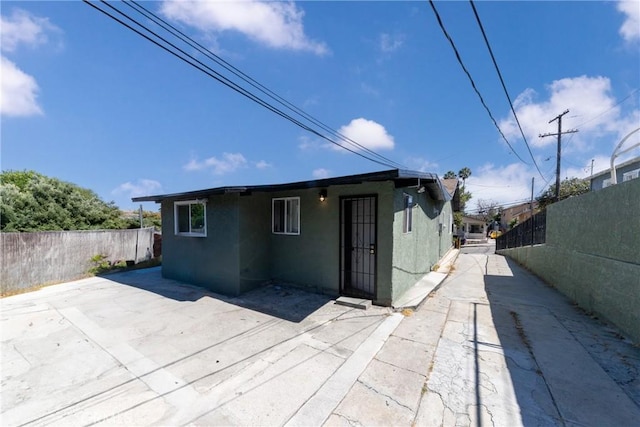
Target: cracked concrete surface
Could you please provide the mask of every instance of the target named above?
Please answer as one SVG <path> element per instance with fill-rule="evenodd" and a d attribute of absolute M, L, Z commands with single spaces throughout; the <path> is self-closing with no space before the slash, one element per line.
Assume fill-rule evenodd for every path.
<path fill-rule="evenodd" d="M 451 275 L 412 316 L 406 317 L 324 425 L 490 426 L 633 425 L 640 417 L 640 400 L 638 393 L 639 349 L 623 339 L 610 327 L 583 314 L 559 293 L 501 256 L 494 254 L 492 244 L 463 249 Z M 420 396 L 417 408 L 412 403 L 408 405 L 384 397 L 396 392 L 394 387 Z M 576 373 L 566 376 L 574 360 Z M 548 316 L 550 323 L 542 323 L 539 316 Z M 409 408 L 413 413 L 413 419 L 407 420 Z M 593 396 L 600 398 L 597 403 L 589 401 Z M 424 382 L 419 389 L 417 384 L 422 378 Z"/>
<path fill-rule="evenodd" d="M 379 306 L 363 311 L 336 305 L 329 298 L 283 287 L 269 286 L 232 299 L 161 278 L 158 272 L 138 272 L 107 278 L 92 278 L 0 300 L 2 391 L 0 425 L 226 425 L 429 426 L 634 425 L 640 417 L 640 351 L 614 329 L 583 313 L 552 288 L 503 257 L 494 254 L 492 244 L 463 248 L 450 275 L 418 310 L 405 317 Z"/>
<path fill-rule="evenodd" d="M 560 294 L 511 262 L 493 253 L 492 247 L 469 248 L 459 256 L 455 270 L 440 288 L 434 297 L 449 300 L 451 307 L 434 356 L 433 365 L 414 425 L 510 425 L 635 425 L 640 417 L 640 400 L 632 385 L 638 385 L 632 375 L 638 368 L 638 348 L 623 339 L 611 340 L 611 328 L 585 316 Z"/>

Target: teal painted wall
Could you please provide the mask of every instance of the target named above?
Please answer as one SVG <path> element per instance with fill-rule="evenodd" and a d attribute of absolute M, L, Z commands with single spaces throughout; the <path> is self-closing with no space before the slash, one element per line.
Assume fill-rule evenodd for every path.
<path fill-rule="evenodd" d="M 432 268 L 452 246 L 452 233 L 451 228 L 452 216 L 451 203 L 432 200 L 427 193 L 418 194 L 415 188 L 401 188 L 394 191 L 393 206 L 394 210 L 393 233 L 393 257 L 392 273 L 393 291 L 392 300 L 395 301 L 432 269 Z M 409 233 L 404 233 L 404 193 L 413 196 L 413 201 L 418 204 L 413 208 L 413 230 Z M 440 223 L 443 227 L 440 233 Z"/>
<path fill-rule="evenodd" d="M 567 200 L 549 206 L 547 214 L 547 230 L 546 245 L 504 250 L 498 252 L 512 258 L 558 289 L 587 311 L 595 313 L 614 324 L 631 337 L 636 343 L 640 343 L 640 257 L 640 180 L 633 180 Z"/>
<path fill-rule="evenodd" d="M 352 185 L 331 186 L 327 188 L 328 196 L 324 202 L 319 202 L 319 188 L 268 193 L 256 193 L 244 196 L 238 194 L 211 196 L 207 205 L 207 238 L 175 236 L 173 201 L 166 201 L 162 203 L 163 226 L 163 275 L 203 286 L 224 294 L 237 295 L 271 280 L 283 281 L 331 295 L 339 295 L 340 288 L 340 197 L 365 196 L 375 195 L 377 199 L 376 285 L 377 293 L 376 304 L 389 305 L 426 274 L 451 246 L 450 203 L 442 204 L 429 199 L 427 193 L 418 195 L 411 189 L 419 206 L 414 209 L 414 232 L 402 235 L 403 189 L 395 189 L 393 181 Z M 279 197 L 300 197 L 300 235 L 281 235 L 271 233 L 271 199 Z M 443 232 L 439 236 L 438 225 L 442 220 Z"/>
<path fill-rule="evenodd" d="M 567 199 L 552 205 L 548 209 L 546 241 L 548 245 L 558 246 L 569 250 L 640 264 L 640 178 L 618 184 L 598 191 L 587 193 L 581 196 Z"/>
<path fill-rule="evenodd" d="M 175 235 L 174 228 L 174 206 L 173 201 L 166 201 L 162 203 L 163 253 L 162 274 L 166 277 L 199 285 L 219 293 L 236 296 L 239 292 L 239 243 L 238 232 L 239 226 L 238 195 L 230 195 L 211 197 L 206 207 L 207 219 L 207 238 L 180 236 Z"/>
<path fill-rule="evenodd" d="M 318 196 L 319 189 L 297 190 L 273 193 L 269 194 L 269 203 L 271 197 L 300 197 L 300 217 L 301 229 L 300 235 L 270 235 L 270 252 L 271 278 L 312 288 L 316 291 L 335 295 L 339 295 L 340 243 L 340 196 L 377 195 L 378 210 L 377 279 L 378 298 L 376 302 L 381 304 L 390 300 L 390 290 L 385 288 L 390 286 L 390 261 L 392 248 L 390 232 L 384 233 L 384 230 L 389 230 L 392 222 L 392 204 L 393 182 L 353 184 L 327 187 L 328 198 L 320 203 Z M 269 221 L 272 209 L 269 204 Z"/>
<path fill-rule="evenodd" d="M 239 280 L 240 292 L 245 292 L 261 285 L 271 279 L 271 271 L 270 267 L 271 255 L 271 195 L 264 193 L 257 193 L 246 196 L 239 196 L 238 200 L 239 206 Z"/>

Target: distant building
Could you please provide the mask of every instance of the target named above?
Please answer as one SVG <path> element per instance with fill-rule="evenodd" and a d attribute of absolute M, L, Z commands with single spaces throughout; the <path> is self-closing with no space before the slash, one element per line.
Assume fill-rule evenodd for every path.
<path fill-rule="evenodd" d="M 531 206 L 530 202 L 527 202 L 505 208 L 503 208 L 501 218 L 501 226 L 504 230 L 508 230 L 510 224 L 516 217 L 518 225 L 528 219 L 532 216 Z M 535 214 L 536 210 L 538 209 L 538 205 L 537 201 L 534 201 L 533 206 L 533 213 Z"/>
<path fill-rule="evenodd" d="M 640 157 L 635 158 L 615 166 L 617 183 L 621 183 L 633 179 L 640 178 Z M 591 183 L 590 187 L 591 191 L 597 191 L 612 185 L 611 174 L 611 169 L 607 169 L 595 174 L 591 178 Z"/>
<path fill-rule="evenodd" d="M 462 219 L 462 229 L 464 232 L 464 236 L 467 241 L 487 241 L 487 236 L 488 226 L 484 218 L 480 216 L 469 215 L 465 215 Z"/>

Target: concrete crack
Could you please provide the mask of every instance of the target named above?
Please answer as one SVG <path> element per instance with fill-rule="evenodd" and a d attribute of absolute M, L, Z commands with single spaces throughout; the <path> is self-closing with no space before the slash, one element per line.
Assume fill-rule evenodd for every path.
<path fill-rule="evenodd" d="M 347 422 L 349 426 L 360 427 L 364 425 L 359 422 L 359 421 L 352 419 L 343 414 L 342 414 L 335 412 L 333 414 L 343 419 Z"/>
<path fill-rule="evenodd" d="M 407 409 L 408 410 L 412 413 L 414 412 L 414 409 L 409 407 L 406 405 L 401 403 L 394 398 L 386 394 L 381 392 L 374 387 L 367 384 L 358 379 L 357 382 L 361 384 L 367 388 L 375 393 L 384 397 L 392 401 L 397 404 L 397 405 Z"/>

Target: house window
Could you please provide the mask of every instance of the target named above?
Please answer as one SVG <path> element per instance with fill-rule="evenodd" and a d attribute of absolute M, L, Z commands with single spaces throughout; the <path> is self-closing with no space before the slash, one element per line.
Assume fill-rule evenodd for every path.
<path fill-rule="evenodd" d="M 479 234 L 483 233 L 483 226 L 479 224 L 470 224 L 469 233 L 475 234 Z"/>
<path fill-rule="evenodd" d="M 300 197 L 290 197 L 288 198 L 276 198 L 272 200 L 272 232 L 277 234 L 300 235 Z"/>
<path fill-rule="evenodd" d="M 632 171 L 624 173 L 623 176 L 623 182 L 630 181 L 628 180 L 636 179 L 639 177 L 640 173 L 640 169 L 637 169 Z"/>
<path fill-rule="evenodd" d="M 412 231 L 412 226 L 413 196 L 406 194 L 404 194 L 404 205 L 403 228 L 403 232 L 408 233 Z"/>
<path fill-rule="evenodd" d="M 604 180 L 602 184 L 602 188 L 605 188 L 611 186 L 612 184 L 611 178 L 608 178 Z"/>
<path fill-rule="evenodd" d="M 203 202 L 197 201 L 182 201 L 174 203 L 175 234 L 178 235 L 200 237 L 206 237 L 206 206 Z"/>

